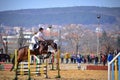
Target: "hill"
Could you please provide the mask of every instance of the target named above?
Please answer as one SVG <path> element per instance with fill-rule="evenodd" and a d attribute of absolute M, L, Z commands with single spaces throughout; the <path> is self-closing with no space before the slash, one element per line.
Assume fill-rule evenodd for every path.
<path fill-rule="evenodd" d="M 53 8 L 35 9 L 26 9 L 20 10 L 4 11 L 0 12 L 0 24 L 2 24 L 10 26 L 22 26 L 26 27 L 35 26 L 39 24 L 54 24 L 58 25 L 73 24 L 81 24 L 85 25 L 96 24 L 98 23 L 97 18 L 98 14 L 99 15 L 101 16 L 100 23 L 104 25 L 105 24 L 119 24 L 120 22 L 120 8 L 112 8 L 100 7 L 90 6 L 92 7 L 88 6 L 75 6 L 77 7 L 73 7 Z"/>

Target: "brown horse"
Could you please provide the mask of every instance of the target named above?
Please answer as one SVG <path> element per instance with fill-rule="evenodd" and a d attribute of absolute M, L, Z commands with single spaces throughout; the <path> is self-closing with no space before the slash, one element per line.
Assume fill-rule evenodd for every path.
<path fill-rule="evenodd" d="M 33 51 L 34 50 L 30 50 L 30 55 L 41 55 L 46 54 L 48 55 L 44 58 L 49 58 L 49 57 L 51 54 L 51 52 L 48 52 L 48 46 L 51 46 L 55 51 L 56 53 L 57 49 L 57 44 L 52 41 L 54 40 L 48 40 L 40 42 L 39 47 Z M 19 63 L 28 59 L 28 51 L 29 47 L 27 46 L 26 46 L 19 48 L 17 51 L 17 67 Z M 14 67 L 15 63 L 15 55 L 12 60 L 12 63 L 13 65 L 10 71 L 12 71 Z"/>

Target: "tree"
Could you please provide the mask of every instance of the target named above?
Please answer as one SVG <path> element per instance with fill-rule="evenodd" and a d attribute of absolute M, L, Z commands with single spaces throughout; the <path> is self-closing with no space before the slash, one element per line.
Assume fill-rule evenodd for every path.
<path fill-rule="evenodd" d="M 24 47 L 25 41 L 26 41 L 24 37 L 23 30 L 24 29 L 20 28 L 18 41 L 18 48 L 22 47 L 23 45 Z"/>
<path fill-rule="evenodd" d="M 103 31 L 102 36 L 100 38 L 101 48 L 103 52 L 108 53 L 110 52 L 108 51 L 113 51 L 114 49 L 114 44 L 113 46 L 114 42 L 114 41 L 109 34 L 109 37 L 106 32 L 107 31 Z"/>
<path fill-rule="evenodd" d="M 120 49 L 120 36 L 117 37 L 117 43 L 116 41 L 117 45 L 117 49 Z"/>
<path fill-rule="evenodd" d="M 116 48 L 120 50 L 120 25 L 116 26 L 114 29 L 114 33 L 116 34 L 114 34 L 116 37 L 115 36 L 116 40 L 115 39 L 116 43 Z"/>
<path fill-rule="evenodd" d="M 67 26 L 65 29 L 66 33 L 67 32 L 66 36 L 66 40 L 69 41 L 70 44 L 72 44 L 71 47 L 76 50 L 72 50 L 75 51 L 77 54 L 79 52 L 80 42 L 80 41 L 84 34 L 84 32 L 83 28 L 79 25 L 72 24 L 72 25 Z"/>
<path fill-rule="evenodd" d="M 84 34 L 84 36 L 83 36 L 81 41 L 82 49 L 84 53 L 89 53 L 87 54 L 91 53 L 96 52 L 97 47 L 96 49 L 97 46 L 96 43 L 97 45 L 96 36 L 95 32 L 92 31 L 88 29 L 85 29 Z"/>

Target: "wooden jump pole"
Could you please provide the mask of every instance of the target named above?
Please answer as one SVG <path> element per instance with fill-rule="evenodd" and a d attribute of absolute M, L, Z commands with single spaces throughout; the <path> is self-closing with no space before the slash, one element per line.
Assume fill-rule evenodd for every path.
<path fill-rule="evenodd" d="M 24 65 L 21 61 L 20 68 L 20 74 L 23 75 L 24 75 L 24 71 L 23 67 L 24 69 Z"/>
<path fill-rule="evenodd" d="M 60 47 L 58 50 L 57 59 L 57 63 L 58 75 L 57 74 L 56 78 L 61 78 L 60 73 Z"/>
<path fill-rule="evenodd" d="M 48 60 L 46 58 L 46 78 L 48 78 L 48 72 L 47 74 L 48 70 Z"/>
<path fill-rule="evenodd" d="M 14 66 L 15 72 L 15 76 L 14 80 L 17 80 L 17 50 L 15 48 L 15 54 L 14 52 L 15 58 L 14 62 L 15 60 L 14 64 L 15 62 L 15 68 Z"/>
<path fill-rule="evenodd" d="M 115 79 L 113 80 L 118 80 L 118 70 L 117 61 L 116 59 L 114 65 L 115 63 L 115 72 L 114 70 Z"/>
<path fill-rule="evenodd" d="M 38 60 L 33 60 L 35 61 L 36 71 L 37 73 L 38 71 L 38 67 L 37 69 L 38 65 L 37 67 L 38 63 Z M 35 74 L 38 75 L 38 73 Z"/>
<path fill-rule="evenodd" d="M 30 75 L 31 77 L 30 72 L 30 50 L 28 48 L 28 80 L 31 80 L 31 78 Z"/>
<path fill-rule="evenodd" d="M 39 73 L 40 61 L 39 62 L 37 58 L 35 61 L 36 69 L 36 75 L 37 75 L 41 74 Z M 36 57 L 37 57 L 37 56 L 36 55 Z"/>
<path fill-rule="evenodd" d="M 54 51 L 52 54 L 52 69 L 50 70 L 54 70 Z"/>
<path fill-rule="evenodd" d="M 61 30 L 59 30 L 59 43 L 58 47 L 57 60 L 57 64 L 58 72 L 58 76 L 55 78 L 61 78 L 60 71 L 60 55 L 61 51 L 60 53 L 61 47 Z"/>

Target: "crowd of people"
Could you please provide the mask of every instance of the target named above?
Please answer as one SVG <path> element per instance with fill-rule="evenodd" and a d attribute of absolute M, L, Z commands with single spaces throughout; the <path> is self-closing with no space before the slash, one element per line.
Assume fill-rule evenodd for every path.
<path fill-rule="evenodd" d="M 72 53 L 74 54 L 66 53 L 61 53 L 60 57 L 61 59 L 61 63 L 67 63 L 65 64 L 71 63 L 75 64 L 76 63 L 85 63 L 98 65 L 99 64 L 103 64 L 104 66 L 108 63 L 107 62 L 112 60 L 114 56 L 118 54 L 120 51 L 114 51 L 116 52 L 111 52 L 104 54 L 103 53 L 96 55 L 98 54 L 87 54 L 89 55 L 78 54 Z"/>

